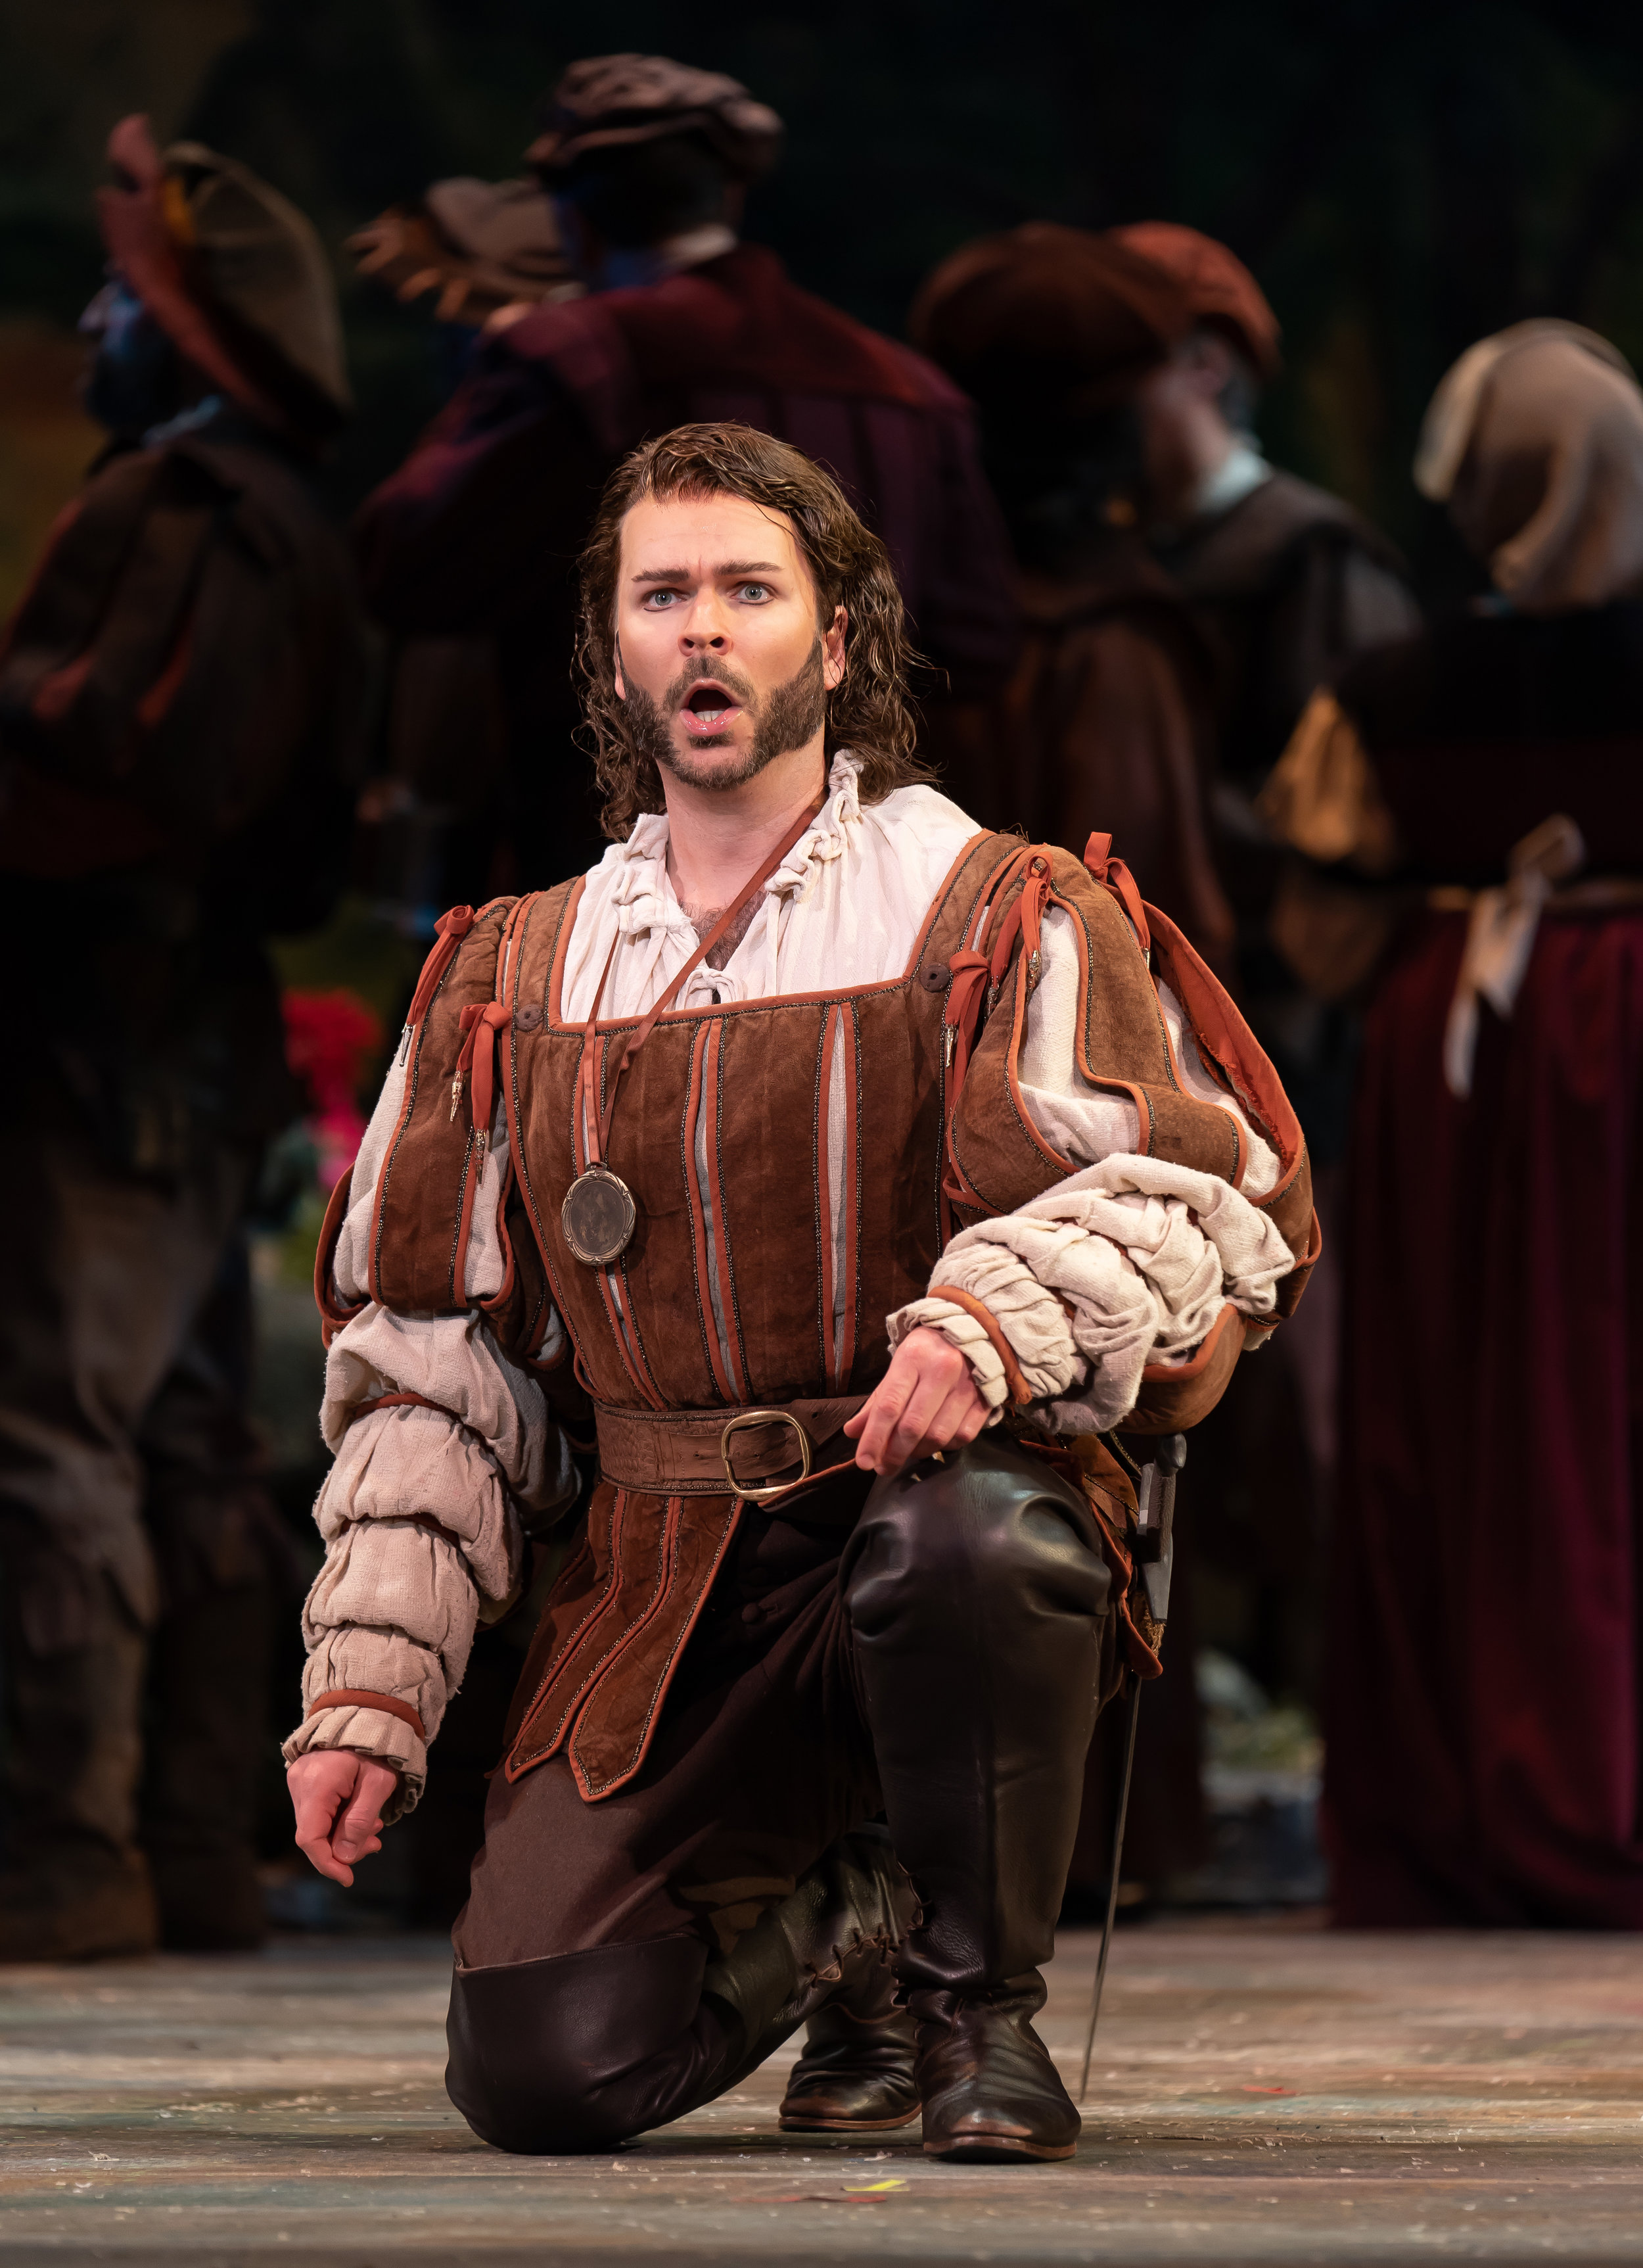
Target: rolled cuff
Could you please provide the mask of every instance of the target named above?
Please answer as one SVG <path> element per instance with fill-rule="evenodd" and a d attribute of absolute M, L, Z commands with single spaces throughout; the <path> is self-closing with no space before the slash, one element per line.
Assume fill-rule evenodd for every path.
<path fill-rule="evenodd" d="M 971 1313 L 953 1302 L 933 1294 L 908 1304 L 887 1318 L 887 1333 L 892 1351 L 915 1329 L 925 1327 L 939 1330 L 965 1356 L 979 1395 L 988 1406 L 990 1425 L 1011 1397 L 1003 1362 L 985 1326 Z"/>
<path fill-rule="evenodd" d="M 385 1826 L 414 1810 L 426 1785 L 427 1747 L 409 1725 L 391 1713 L 351 1704 L 326 1708 L 304 1719 L 282 1745 L 282 1756 L 288 1765 L 314 1749 L 350 1749 L 392 1767 L 400 1775 L 398 1787 L 382 1811 Z"/>
<path fill-rule="evenodd" d="M 984 1309 L 997 1336 L 1009 1346 L 1029 1401 L 1038 1402 L 1065 1393 L 1087 1368 L 1065 1307 L 1054 1290 L 1039 1280 L 1026 1262 L 1004 1246 L 980 1244 L 966 1249 L 950 1247 L 940 1264 L 940 1277 L 930 1286 L 930 1296 Z"/>

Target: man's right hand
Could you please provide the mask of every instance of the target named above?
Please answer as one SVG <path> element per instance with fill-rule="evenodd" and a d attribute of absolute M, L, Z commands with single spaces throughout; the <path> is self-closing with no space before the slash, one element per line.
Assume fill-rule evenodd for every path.
<path fill-rule="evenodd" d="M 320 1874 L 346 1886 L 353 1885 L 353 1864 L 380 1849 L 381 1811 L 395 1790 L 400 1775 L 391 1767 L 350 1749 L 312 1749 L 289 1766 L 287 1777 L 296 1815 L 296 1843 Z"/>

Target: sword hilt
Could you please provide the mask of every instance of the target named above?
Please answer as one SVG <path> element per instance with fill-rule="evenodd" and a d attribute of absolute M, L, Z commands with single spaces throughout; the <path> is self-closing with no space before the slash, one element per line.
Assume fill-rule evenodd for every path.
<path fill-rule="evenodd" d="M 1153 1460 L 1141 1468 L 1133 1557 L 1141 1578 L 1151 1618 L 1161 1625 L 1167 1622 L 1172 1567 L 1173 1532 L 1177 1479 L 1187 1458 L 1185 1436 L 1174 1432 L 1155 1438 Z"/>

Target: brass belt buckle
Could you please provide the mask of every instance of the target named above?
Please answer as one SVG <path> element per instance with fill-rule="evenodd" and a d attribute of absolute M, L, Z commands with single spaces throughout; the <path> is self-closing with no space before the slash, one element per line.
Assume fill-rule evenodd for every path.
<path fill-rule="evenodd" d="M 731 1418 L 722 1428 L 720 1442 L 721 1457 L 731 1492 L 738 1498 L 757 1503 L 772 1500 L 809 1476 L 811 1468 L 811 1443 L 806 1430 L 791 1411 L 781 1409 L 759 1409 L 744 1411 Z M 749 1486 L 739 1483 L 731 1464 L 730 1442 L 736 1432 L 771 1422 L 785 1422 L 792 1427 L 798 1439 L 801 1471 L 796 1480 L 760 1486 Z"/>

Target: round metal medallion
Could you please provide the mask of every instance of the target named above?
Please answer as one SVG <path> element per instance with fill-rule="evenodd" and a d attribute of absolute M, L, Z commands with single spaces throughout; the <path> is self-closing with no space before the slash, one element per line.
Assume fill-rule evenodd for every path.
<path fill-rule="evenodd" d="M 626 1183 L 600 1164 L 589 1167 L 570 1185 L 561 1205 L 561 1227 L 568 1246 L 578 1259 L 590 1266 L 607 1266 L 619 1258 L 631 1241 L 637 1222 L 636 1204 Z"/>

